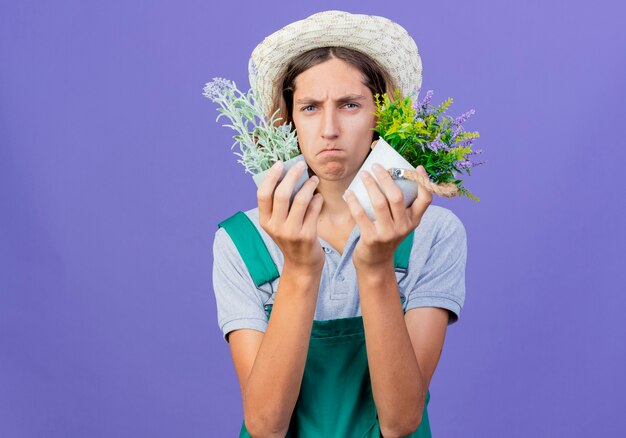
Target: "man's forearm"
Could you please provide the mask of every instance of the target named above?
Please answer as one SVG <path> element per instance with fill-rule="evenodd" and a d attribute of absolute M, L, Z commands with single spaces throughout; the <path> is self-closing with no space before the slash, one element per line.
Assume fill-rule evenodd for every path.
<path fill-rule="evenodd" d="M 244 390 L 244 414 L 247 430 L 254 436 L 271 436 L 285 433 L 298 397 L 303 375 L 317 299 L 321 273 L 303 273 L 286 265 L 281 275 L 278 289 L 269 322 Z"/>
<path fill-rule="evenodd" d="M 365 334 L 368 361 L 374 399 L 379 415 L 381 430 L 390 436 L 408 434 L 420 425 L 427 389 L 414 352 L 408 332 L 399 296 L 398 286 L 392 260 L 389 264 L 379 267 L 356 268 Z"/>

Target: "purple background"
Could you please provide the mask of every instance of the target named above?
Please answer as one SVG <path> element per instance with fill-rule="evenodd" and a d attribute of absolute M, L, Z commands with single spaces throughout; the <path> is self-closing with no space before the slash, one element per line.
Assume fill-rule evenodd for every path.
<path fill-rule="evenodd" d="M 216 107 L 200 94 L 204 83 L 216 76 L 228 77 L 247 90 L 247 59 L 258 42 L 282 26 L 327 8 L 386 16 L 404 26 L 418 42 L 424 66 L 423 91 L 435 89 L 434 103 L 453 96 L 452 115 L 476 108 L 466 128 L 482 133 L 477 143 L 487 161 L 465 182 L 482 201 L 435 199 L 435 203 L 452 209 L 464 222 L 468 236 L 467 295 L 460 322 L 449 329 L 443 354 L 431 386 L 430 418 L 435 437 L 489 437 L 618 436 L 626 428 L 625 325 L 621 318 L 625 303 L 623 167 L 626 162 L 623 128 L 626 68 L 626 43 L 619 2 L 546 1 L 348 2 L 178 2 L 40 2 L 2 1 L 0 28 L 0 437 L 234 437 L 241 426 L 240 394 L 230 355 L 218 327 L 211 281 L 211 244 L 218 221 L 238 210 L 256 207 L 256 188 L 230 149 L 232 132 L 215 122 Z"/>

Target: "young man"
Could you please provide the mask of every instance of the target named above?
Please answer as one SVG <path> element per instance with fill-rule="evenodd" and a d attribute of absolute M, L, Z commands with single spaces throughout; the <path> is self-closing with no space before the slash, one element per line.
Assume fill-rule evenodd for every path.
<path fill-rule="evenodd" d="M 465 297 L 466 234 L 461 221 L 448 209 L 431 205 L 432 195 L 421 186 L 417 199 L 406 209 L 400 190 L 383 168 L 374 169 L 382 191 L 369 173 L 358 174 L 375 138 L 374 94 L 388 92 L 398 86 L 404 94 L 421 87 L 421 64 L 415 43 L 401 26 L 383 18 L 328 10 L 292 24 L 267 37 L 253 52 L 250 63 L 250 84 L 258 90 L 269 115 L 280 107 L 285 121 L 294 121 L 300 146 L 311 175 L 289 206 L 289 198 L 304 167 L 293 167 L 279 184 L 281 162 L 276 165 L 258 189 L 258 207 L 245 212 L 281 276 L 259 284 L 247 267 L 262 252 L 244 255 L 234 227 L 220 227 L 214 241 L 214 282 L 220 327 L 230 347 L 241 390 L 245 417 L 240 436 L 400 436 L 431 437 L 426 406 L 430 396 L 428 387 L 442 351 L 447 325 L 457 322 Z M 362 177 L 376 212 L 376 221 L 370 221 L 359 204 L 346 190 L 353 178 Z M 408 240 L 405 264 L 399 263 L 398 248 Z"/>

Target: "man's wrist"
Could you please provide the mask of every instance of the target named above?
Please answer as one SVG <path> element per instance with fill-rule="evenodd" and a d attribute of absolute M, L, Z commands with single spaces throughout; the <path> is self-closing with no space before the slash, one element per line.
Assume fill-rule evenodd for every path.
<path fill-rule="evenodd" d="M 366 275 L 368 279 L 378 279 L 383 280 L 388 277 L 390 273 L 395 273 L 394 265 L 394 260 L 392 257 L 391 259 L 376 263 L 372 264 L 361 263 L 359 262 L 354 262 L 355 270 L 358 276 Z"/>
<path fill-rule="evenodd" d="M 306 283 L 311 282 L 319 281 L 321 277 L 323 269 L 323 265 L 319 266 L 308 266 L 298 265 L 285 261 L 283 268 L 282 277 L 286 273 L 299 281 Z"/>

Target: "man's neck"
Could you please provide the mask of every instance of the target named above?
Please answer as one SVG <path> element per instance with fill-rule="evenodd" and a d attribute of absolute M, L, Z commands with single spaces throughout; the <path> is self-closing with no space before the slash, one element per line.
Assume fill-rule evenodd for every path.
<path fill-rule="evenodd" d="M 320 214 L 320 218 L 325 222 L 338 226 L 346 226 L 350 225 L 354 226 L 355 223 L 350 213 L 348 205 L 342 197 L 343 194 L 349 185 L 349 181 L 320 181 L 316 191 L 323 195 L 324 201 Z"/>

